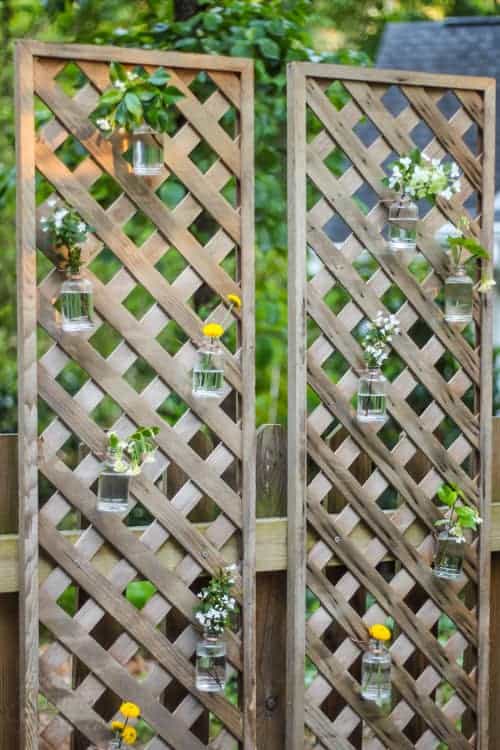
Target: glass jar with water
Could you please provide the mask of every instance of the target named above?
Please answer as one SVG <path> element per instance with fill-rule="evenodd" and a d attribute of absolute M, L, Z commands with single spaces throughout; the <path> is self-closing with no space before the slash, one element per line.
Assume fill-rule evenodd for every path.
<path fill-rule="evenodd" d="M 357 404 L 357 420 L 363 422 L 384 422 L 386 419 L 386 379 L 379 368 L 370 368 L 361 373 L 358 385 Z"/>
<path fill-rule="evenodd" d="M 61 286 L 60 295 L 62 328 L 63 332 L 74 333 L 88 331 L 94 329 L 93 316 L 93 288 L 91 282 L 83 277 L 78 273 L 68 273 L 68 277 Z"/>
<path fill-rule="evenodd" d="M 450 580 L 461 579 L 465 554 L 466 542 L 465 538 L 451 534 L 449 530 L 445 530 L 438 535 L 436 542 L 436 552 L 434 560 L 434 575 L 439 578 Z"/>
<path fill-rule="evenodd" d="M 473 301 L 473 281 L 466 271 L 463 265 L 459 265 L 453 269 L 452 274 L 445 279 L 445 318 L 447 322 L 452 323 L 466 324 L 472 321 Z"/>
<path fill-rule="evenodd" d="M 161 134 L 155 133 L 151 127 L 146 124 L 142 125 L 134 129 L 132 137 L 132 162 L 134 175 L 143 176 L 154 176 L 160 174 L 163 164 L 163 147 L 159 141 L 162 137 Z"/>
<path fill-rule="evenodd" d="M 100 473 L 98 483 L 98 493 L 97 510 L 104 512 L 122 513 L 128 511 L 129 497 L 129 487 L 131 474 L 129 462 L 125 459 L 121 450 L 115 450 L 108 447 L 106 458 Z"/>
<path fill-rule="evenodd" d="M 391 698 L 391 655 L 383 641 L 374 638 L 370 638 L 369 645 L 362 658 L 362 684 L 361 691 L 362 697 L 366 700 L 374 701 L 379 705 L 390 703 Z"/>
<path fill-rule="evenodd" d="M 193 376 L 192 391 L 194 396 L 205 398 L 220 398 L 224 392 L 224 351 L 217 337 L 206 337 L 206 343 L 198 350 L 195 363 L 193 369 Z"/>
<path fill-rule="evenodd" d="M 223 692 L 226 682 L 226 646 L 223 640 L 216 634 L 209 631 L 205 631 L 203 639 L 198 642 L 196 650 L 196 688 L 203 692 Z"/>
<path fill-rule="evenodd" d="M 404 194 L 391 203 L 389 210 L 389 247 L 392 252 L 416 251 L 417 224 L 419 216 L 417 205 L 408 195 Z"/>

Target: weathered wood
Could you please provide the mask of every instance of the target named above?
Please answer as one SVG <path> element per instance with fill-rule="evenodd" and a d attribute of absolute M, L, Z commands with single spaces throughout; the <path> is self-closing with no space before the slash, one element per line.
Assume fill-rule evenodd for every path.
<path fill-rule="evenodd" d="M 17 593 L 9 593 L 2 596 L 0 604 L 0 747 L 18 747 L 20 740 L 19 724 L 20 718 L 20 687 L 19 660 L 17 650 L 12 646 L 19 641 L 19 598 Z M 16 435 L 1 435 L 0 440 L 0 534 L 14 534 L 18 527 L 18 443 Z"/>
<path fill-rule="evenodd" d="M 42 746 L 66 746 L 74 727 L 78 747 L 97 742 L 104 728 L 97 716 L 114 711 L 116 700 L 136 697 L 158 735 L 150 747 L 195 748 L 213 745 L 222 750 L 238 745 L 256 750 L 255 619 L 255 532 L 253 62 L 225 60 L 217 57 L 114 49 L 26 42 L 20 49 L 26 62 L 21 74 L 27 109 L 19 123 L 21 210 L 26 235 L 18 254 L 27 269 L 20 274 L 20 340 L 28 392 L 19 399 L 28 419 L 26 436 L 37 436 L 36 390 L 52 413 L 40 439 L 40 454 L 21 475 L 37 477 L 37 467 L 52 486 L 36 519 L 37 493 L 22 504 L 34 527 L 25 527 L 27 544 L 36 552 L 38 526 L 43 532 L 41 561 L 28 570 L 35 601 L 30 627 L 37 630 L 37 577 L 41 585 L 42 620 L 53 636 L 40 658 L 44 691 L 60 712 L 43 725 Z M 130 66 L 167 67 L 173 83 L 185 93 L 177 108 L 183 122 L 177 133 L 165 137 L 165 163 L 158 178 L 136 178 L 122 154 L 126 138 L 103 139 L 90 119 L 100 94 L 109 84 L 109 62 L 114 60 Z M 94 229 L 82 250 L 83 274 L 94 286 L 96 329 L 102 335 L 107 324 L 121 340 L 110 354 L 103 357 L 92 335 L 68 336 L 61 331 L 59 314 L 54 308 L 63 276 L 52 270 L 36 285 L 33 194 L 35 161 L 40 174 L 54 187 L 56 200 L 70 204 Z M 243 632 L 227 634 L 228 658 L 241 683 L 237 707 L 220 695 L 197 694 L 193 660 L 199 633 L 193 612 L 201 583 L 227 563 L 243 561 L 233 590 L 242 607 Z M 106 397 L 112 399 L 122 412 L 111 427 L 124 437 L 141 423 L 160 427 L 156 460 L 131 482 L 131 510 L 139 504 L 154 518 L 142 530 L 129 528 L 124 518 L 97 513 L 94 486 L 106 438 L 94 415 Z M 204 306 L 216 295 L 222 297 L 207 319 L 235 327 L 235 352 L 226 349 L 225 388 L 221 401 L 194 399 L 190 379 L 197 348 L 203 343 Z M 138 577 L 150 580 L 157 590 L 139 614 L 124 597 L 126 587 Z M 87 268 L 106 245 L 122 267 L 105 283 Z M 122 190 L 115 202 L 105 209 L 91 196 L 91 187 L 105 174 Z M 80 90 L 69 96 L 56 79 L 70 60 L 79 65 L 87 80 Z M 184 184 L 186 195 L 178 205 L 169 209 L 156 192 L 171 173 Z M 127 235 L 127 224 L 139 212 L 153 223 L 153 231 L 140 249 Z M 75 362 L 89 377 L 71 396 L 60 383 L 59 376 L 69 362 Z M 127 669 L 143 648 L 150 653 L 152 666 L 137 692 Z M 86 157 L 71 172 L 58 149 L 70 135 L 86 149 Z M 169 354 L 157 339 L 170 322 L 186 335 L 175 354 Z M 171 247 L 184 258 L 184 269 L 170 282 L 159 262 Z M 55 116 L 35 134 L 32 121 L 34 95 L 46 102 Z M 204 102 L 189 88 L 201 69 L 209 75 L 216 89 Z M 128 295 L 143 288 L 153 301 L 140 316 L 127 310 Z M 68 619 L 56 604 L 71 584 L 77 587 L 76 613 Z M 74 685 L 63 688 L 55 675 L 70 660 L 81 663 Z M 205 142 L 217 156 L 213 165 L 204 173 L 192 152 Z M 154 375 L 139 393 L 128 372 L 145 365 Z M 53 342 L 36 364 L 37 320 Z M 161 408 L 170 397 L 186 408 L 178 420 L 163 418 Z M 192 224 L 206 222 L 205 215 L 218 227 L 207 241 L 198 240 Z M 69 439 L 77 437 L 86 447 L 71 468 L 67 465 Z M 163 477 L 176 471 L 180 482 L 167 501 L 160 488 Z M 219 121 L 233 107 L 237 118 L 236 136 L 229 135 Z M 224 198 L 221 191 L 231 178 L 239 183 L 235 206 Z M 233 308 L 227 324 L 228 293 L 242 295 L 243 309 Z M 207 724 L 210 713 L 219 716 L 222 728 L 216 738 Z M 233 252 L 237 273 L 227 273 L 222 262 Z M 283 565 L 284 537 L 282 532 L 275 565 Z M 34 741 L 22 750 L 36 750 L 36 727 L 29 725 Z M 59 529 L 68 519 L 78 527 L 66 533 Z M 37 218 L 49 214 L 50 204 L 41 203 Z M 38 647 L 34 638 L 27 644 L 38 662 Z M 37 669 L 28 674 L 38 694 Z M 87 708 L 83 717 L 76 710 L 82 700 Z M 42 248 L 51 261 L 51 247 Z"/>
<path fill-rule="evenodd" d="M 305 78 L 299 66 L 292 63 L 288 68 L 287 84 L 288 100 L 288 244 L 289 248 L 288 291 L 289 306 L 288 323 L 288 522 L 287 635 L 287 713 L 286 746 L 289 750 L 303 750 L 304 680 L 302 668 L 305 658 L 305 615 L 304 600 L 306 569 L 305 542 L 306 529 L 305 510 L 305 490 L 307 479 L 307 453 L 304 441 L 297 440 L 297 436 L 306 434 L 306 377 L 305 354 L 306 318 L 305 287 L 306 273 L 306 248 L 305 223 L 306 201 L 305 166 Z"/>
<path fill-rule="evenodd" d="M 20 738 L 22 750 L 36 750 L 38 729 L 38 612 L 37 573 L 38 551 L 36 515 L 38 510 L 37 441 L 38 432 L 36 411 L 37 407 L 36 342 L 36 273 L 35 178 L 34 140 L 35 134 L 33 89 L 34 83 L 33 60 L 29 45 L 23 41 L 16 44 L 16 116 L 17 210 L 16 224 L 17 236 L 17 298 L 23 302 L 18 307 L 18 371 L 19 431 L 19 528 L 21 544 L 20 599 L 20 700 L 21 717 Z"/>
<path fill-rule="evenodd" d="M 340 66 L 295 64 L 291 111 L 301 124 L 300 137 L 289 142 L 290 190 L 296 227 L 290 238 L 289 258 L 312 256 L 290 295 L 291 306 L 306 297 L 307 331 L 312 340 L 306 352 L 304 321 L 290 318 L 290 377 L 307 364 L 307 379 L 297 397 L 310 405 L 306 426 L 294 424 L 289 433 L 289 467 L 295 471 L 300 448 L 307 444 L 307 516 L 309 527 L 300 540 L 290 534 L 291 556 L 307 548 L 308 588 L 315 594 L 317 609 L 309 616 L 307 654 L 318 670 L 305 694 L 305 739 L 315 747 L 357 747 L 367 750 L 403 746 L 411 740 L 418 747 L 486 747 L 485 696 L 478 697 L 488 684 L 488 533 L 482 528 L 477 541 L 467 551 L 463 581 L 438 585 L 432 571 L 435 523 L 443 515 L 436 505 L 436 493 L 443 481 L 460 483 L 469 502 L 488 515 L 484 497 L 489 496 L 491 387 L 490 299 L 475 297 L 473 315 L 475 340 L 469 344 L 460 328 L 446 324 L 439 297 L 450 265 L 435 235 L 446 221 L 456 225 L 463 212 L 471 215 L 471 232 L 491 248 L 493 133 L 486 114 L 493 109 L 493 81 L 395 71 L 368 71 Z M 449 201 L 439 198 L 419 223 L 417 242 L 427 263 L 418 278 L 407 255 L 390 253 L 383 235 L 387 222 L 387 203 L 394 195 L 382 184 L 393 152 L 404 154 L 414 147 L 415 130 L 420 123 L 431 132 L 424 155 L 441 160 L 449 154 L 463 171 L 462 190 Z M 366 319 L 374 319 L 379 311 L 395 312 L 392 290 L 402 297 L 397 311 L 402 332 L 391 341 L 395 367 L 387 390 L 388 424 L 360 424 L 354 410 L 358 378 L 365 367 L 359 340 Z M 386 732 L 368 703 L 339 688 L 339 674 L 358 675 L 360 650 L 352 639 L 366 639 L 366 628 L 389 617 L 394 618 L 393 702 Z M 441 111 L 441 97 L 457 90 L 458 110 L 448 119 Z M 441 614 L 446 613 L 457 628 L 444 644 L 439 638 Z M 407 102 L 395 115 L 389 106 L 392 87 L 399 89 Z M 293 202 L 293 196 L 307 184 L 308 212 Z M 439 687 L 445 681 L 453 687 L 454 699 L 441 703 Z M 474 151 L 463 139 L 473 124 L 479 134 Z M 443 357 L 452 359 L 456 370 L 450 377 L 442 372 Z M 475 190 L 479 201 L 478 214 L 466 209 Z M 369 527 L 371 539 L 364 546 L 356 533 Z M 456 436 L 449 441 L 445 419 L 455 423 Z M 371 461 L 367 474 L 358 480 L 358 465 Z M 417 389 L 426 394 L 427 404 L 419 411 Z M 422 535 L 418 541 L 409 530 L 417 525 Z M 304 654 L 298 652 L 296 664 L 300 670 Z M 293 596 L 304 596 L 306 582 Z M 416 331 L 427 331 L 423 343 Z M 324 662 L 336 665 L 329 674 Z M 403 740 L 391 730 L 404 731 Z M 336 152 L 335 167 L 328 159 Z"/>
<path fill-rule="evenodd" d="M 287 637 L 286 600 L 287 583 L 284 571 L 257 575 L 257 597 L 256 602 L 257 622 L 256 626 L 257 646 L 257 744 L 258 750 L 272 750 L 285 745 L 286 716 L 286 641 Z M 286 516 L 286 486 L 287 482 L 286 459 L 287 442 L 285 429 L 279 425 L 262 425 L 257 432 L 257 450 L 256 454 L 257 476 L 257 513 L 259 517 L 275 517 Z"/>

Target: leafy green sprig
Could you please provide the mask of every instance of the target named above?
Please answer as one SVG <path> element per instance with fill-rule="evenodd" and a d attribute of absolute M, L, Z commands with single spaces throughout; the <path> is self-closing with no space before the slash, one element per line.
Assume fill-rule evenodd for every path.
<path fill-rule="evenodd" d="M 466 529 L 476 531 L 482 520 L 475 509 L 466 504 L 463 490 L 455 483 L 445 484 L 438 489 L 437 496 L 440 502 L 448 508 L 447 515 L 445 518 L 437 520 L 434 525 L 437 527 L 444 527 L 444 531 L 453 536 L 459 541 L 465 541 L 465 537 L 464 533 Z"/>
<path fill-rule="evenodd" d="M 113 61 L 110 65 L 111 86 L 100 96 L 97 108 L 94 112 L 94 120 L 97 126 L 104 135 L 111 135 L 117 128 L 130 132 L 144 124 L 159 132 L 166 132 L 170 123 L 169 108 L 185 96 L 177 87 L 168 84 L 170 75 L 162 66 L 149 75 L 141 66 L 136 66 L 132 71 L 128 71 L 119 63 Z"/>
<path fill-rule="evenodd" d="M 235 599 L 231 594 L 231 590 L 234 583 L 233 572 L 237 566 L 229 566 L 220 570 L 219 574 L 211 578 L 208 586 L 202 589 L 198 595 L 200 603 L 195 609 L 195 617 L 205 631 L 213 635 L 220 635 L 231 626 L 233 615 L 238 612 L 238 606 Z"/>
<path fill-rule="evenodd" d="M 159 427 L 139 427 L 136 431 L 125 440 L 121 440 L 115 432 L 108 432 L 108 452 L 113 461 L 115 470 L 119 472 L 129 471 L 130 474 L 136 475 L 140 473 L 142 464 L 154 461 L 153 456 L 156 449 L 156 444 L 154 439 L 159 432 Z"/>
<path fill-rule="evenodd" d="M 92 230 L 81 218 L 75 209 L 63 205 L 57 208 L 51 215 L 42 218 L 40 222 L 42 231 L 50 233 L 56 248 L 61 248 L 66 247 L 68 251 L 67 256 L 67 265 L 68 269 L 71 274 L 78 274 L 82 265 L 80 244 L 86 240 L 88 232 Z M 50 198 L 48 204 L 52 209 L 58 204 L 55 198 Z"/>
<path fill-rule="evenodd" d="M 459 218 L 458 227 L 458 233 L 448 236 L 446 242 L 450 250 L 450 255 L 452 263 L 455 267 L 465 266 L 472 262 L 479 260 L 489 260 L 491 256 L 487 249 L 482 246 L 475 238 L 467 234 L 470 228 L 470 222 L 467 217 L 463 216 Z M 478 291 L 483 293 L 489 291 L 496 283 L 490 276 L 482 275 L 481 280 L 477 286 Z M 464 259 L 464 254 L 467 250 L 467 258 Z"/>

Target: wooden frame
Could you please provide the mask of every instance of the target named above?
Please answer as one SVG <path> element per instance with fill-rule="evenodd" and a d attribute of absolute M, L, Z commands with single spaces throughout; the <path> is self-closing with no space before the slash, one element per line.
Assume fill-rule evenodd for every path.
<path fill-rule="evenodd" d="M 92 704 L 109 694 L 140 703 L 147 722 L 155 729 L 150 748 L 200 748 L 208 745 L 208 710 L 222 721 L 217 747 L 255 748 L 255 540 L 253 62 L 242 59 L 82 45 L 56 45 L 22 40 L 16 46 L 16 87 L 18 186 L 19 445 L 20 465 L 21 721 L 23 750 L 38 748 L 38 695 L 40 687 L 59 712 L 43 730 L 57 742 L 75 726 L 77 743 L 102 743 L 111 735 Z M 182 127 L 167 141 L 165 170 L 159 178 L 136 179 L 117 150 L 97 135 L 89 117 L 100 91 L 108 85 L 108 65 L 113 59 L 127 65 L 166 66 L 186 95 L 179 105 Z M 98 329 L 106 323 L 122 340 L 109 356 L 95 351 L 87 338 L 61 334 L 51 302 L 57 294 L 58 270 L 51 270 L 37 288 L 37 220 L 46 208 L 35 200 L 35 170 L 96 229 L 84 247 L 85 274 L 93 280 Z M 236 589 L 243 605 L 242 635 L 229 634 L 228 658 L 241 677 L 240 709 L 221 696 L 196 692 L 190 660 L 197 639 L 192 609 L 197 600 L 189 588 L 199 576 L 215 573 L 225 560 L 219 550 L 232 539 L 243 563 Z M 115 525 L 96 511 L 92 489 L 105 434 L 91 415 L 105 394 L 118 404 L 120 430 L 142 422 L 160 426 L 158 462 L 133 482 L 132 495 L 154 516 L 139 540 L 119 519 Z M 227 352 L 225 405 L 195 400 L 190 393 L 189 372 L 203 323 L 187 302 L 203 286 L 210 297 L 241 294 L 242 312 L 232 317 L 238 353 Z M 153 581 L 158 591 L 143 612 L 134 611 L 121 592 L 137 575 Z M 131 679 L 125 667 L 140 646 L 148 650 L 157 671 L 142 684 Z M 88 268 L 105 245 L 112 250 L 121 270 L 106 284 Z M 139 251 L 122 227 L 138 210 L 153 224 L 153 231 Z M 73 618 L 61 610 L 55 601 L 71 580 L 88 597 Z M 154 192 L 172 174 L 186 187 L 184 201 L 167 209 Z M 69 361 L 86 371 L 88 379 L 73 398 L 56 379 Z M 68 686 L 52 678 L 49 666 L 67 660 L 90 669 Z M 155 267 L 166 251 L 175 246 L 185 270 L 169 283 Z M 118 188 L 118 196 L 109 207 L 102 207 L 87 191 L 106 174 Z M 105 612 L 120 625 L 111 656 L 93 629 Z M 188 409 L 173 427 L 155 412 L 168 394 L 175 394 Z M 141 391 L 121 378 L 139 358 L 155 372 L 152 380 Z M 134 316 L 120 304 L 140 284 L 153 299 L 146 313 Z M 204 497 L 218 504 L 218 516 L 202 528 L 186 517 Z M 172 319 L 184 335 L 182 346 L 171 355 L 155 338 Z M 68 63 L 77 64 L 85 80 L 70 96 L 55 81 Z M 67 434 L 85 443 L 88 451 L 72 470 L 62 461 Z M 120 559 L 108 576 L 93 567 L 93 555 L 108 544 Z M 69 507 L 84 524 L 77 539 L 70 540 L 56 528 Z M 84 149 L 84 160 L 68 168 L 57 151 L 70 137 Z M 38 604 L 42 621 L 56 639 L 44 655 L 39 679 Z M 217 226 L 205 246 L 189 229 L 202 213 Z M 169 537 L 182 555 L 172 570 L 155 555 Z M 190 152 L 203 142 L 214 156 L 205 178 Z M 189 88 L 201 70 L 214 89 L 202 103 Z M 44 558 L 49 555 L 55 565 L 38 591 L 39 535 Z M 38 471 L 55 489 L 39 514 Z M 52 416 L 39 441 L 37 398 L 49 406 Z M 36 131 L 35 94 L 54 115 Z M 205 424 L 213 436 L 212 448 L 207 455 L 195 440 Z M 53 342 L 38 362 L 37 323 Z M 235 183 L 234 206 L 218 192 L 231 180 Z M 218 122 L 230 110 L 235 129 L 230 135 Z M 176 682 L 182 687 L 176 698 L 157 698 Z M 215 302 L 208 319 L 219 320 L 224 314 L 224 305 Z M 219 264 L 233 253 L 232 275 Z M 175 501 L 167 501 L 157 483 L 164 472 L 164 488 Z M 117 703 L 107 697 L 107 713 L 113 716 Z M 86 691 L 82 702 L 79 687 Z"/>
<path fill-rule="evenodd" d="M 480 352 L 465 342 L 460 330 L 448 327 L 436 299 L 448 269 L 445 256 L 433 235 L 445 221 L 455 224 L 466 200 L 477 202 L 471 228 L 486 246 L 492 248 L 495 81 L 486 79 L 292 62 L 288 71 L 289 289 L 289 469 L 289 546 L 287 747 L 360 748 L 437 747 L 440 741 L 453 748 L 488 747 L 488 651 L 491 398 L 491 297 L 483 295 L 475 301 L 476 334 Z M 426 211 L 416 239 L 427 269 L 419 284 L 407 268 L 409 259 L 388 254 L 383 236 L 391 194 L 380 182 L 393 155 L 406 153 L 415 144 L 437 159 L 449 154 L 464 172 L 461 194 Z M 363 360 L 358 341 L 350 332 L 364 319 L 373 318 L 384 303 L 380 298 L 396 286 L 400 289 L 402 333 L 392 343 L 401 365 L 389 386 L 388 407 L 394 444 L 379 435 L 380 427 L 362 427 L 355 418 L 351 402 Z M 479 542 L 467 559 L 467 585 L 449 587 L 431 575 L 433 522 L 440 516 L 432 500 L 441 481 L 456 481 L 464 487 L 470 502 L 477 503 L 484 520 Z M 393 682 L 396 696 L 390 716 L 360 698 L 358 640 L 366 638 L 367 626 L 388 616 L 395 618 Z M 458 628 L 443 648 L 435 632 L 442 612 L 446 612 Z M 457 427 L 457 436 L 445 447 L 435 432 L 447 415 Z M 418 384 L 429 397 L 423 412 L 417 414 L 406 400 Z M 377 267 L 363 278 L 353 265 L 364 250 Z M 303 603 L 306 588 L 317 598 L 318 610 L 304 623 Z M 344 368 L 337 384 L 323 368 L 334 353 Z M 442 706 L 434 693 L 445 681 L 453 686 L 454 698 Z M 381 496 L 386 488 L 396 494 L 397 510 L 384 514 Z M 316 675 L 305 693 L 302 666 L 307 653 Z M 445 354 L 457 365 L 450 380 L 444 378 L 439 360 Z M 427 339 L 417 346 L 411 326 L 425 320 Z M 337 579 L 328 567 L 337 559 L 348 572 Z M 343 291 L 342 303 L 324 299 L 334 287 Z M 352 196 L 363 189 L 367 208 L 363 213 Z M 446 94 L 455 110 L 449 117 L 439 106 Z M 334 174 L 324 161 L 333 153 L 340 154 Z M 409 534 L 415 522 L 426 538 L 411 541 Z M 309 281 L 306 266 L 309 251 L 316 267 Z M 469 387 L 475 397 L 467 408 L 462 398 Z M 396 566 L 382 562 L 388 549 L 396 559 Z M 418 125 L 426 132 L 427 143 L 418 144 Z M 307 389 L 315 391 L 314 405 L 308 408 Z M 394 92 L 399 92 L 401 104 L 393 108 Z M 361 527 L 371 541 L 360 541 Z M 461 653 L 464 669 L 455 663 Z M 314 340 L 306 349 L 307 334 Z M 465 589 L 465 602 L 457 597 Z"/>

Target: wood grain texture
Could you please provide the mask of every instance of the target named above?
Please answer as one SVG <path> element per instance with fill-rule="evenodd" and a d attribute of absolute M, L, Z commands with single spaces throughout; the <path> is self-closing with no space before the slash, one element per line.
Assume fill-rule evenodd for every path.
<path fill-rule="evenodd" d="M 488 664 L 489 534 L 483 525 L 479 537 L 467 550 L 463 579 L 455 584 L 438 582 L 432 571 L 435 525 L 442 515 L 435 496 L 443 481 L 460 483 L 469 502 L 489 519 L 491 404 L 491 298 L 475 296 L 472 339 L 444 320 L 441 294 L 450 266 L 436 235 L 444 225 L 455 224 L 464 212 L 471 217 L 471 232 L 491 248 L 492 174 L 494 155 L 490 125 L 494 102 L 491 80 L 308 64 L 290 66 L 290 116 L 301 123 L 300 138 L 289 139 L 292 217 L 289 256 L 301 258 L 301 276 L 291 287 L 289 305 L 305 304 L 305 323 L 299 315 L 290 318 L 289 378 L 308 369 L 296 396 L 307 411 L 303 423 L 294 422 L 289 428 L 289 469 L 296 471 L 298 455 L 307 446 L 306 500 L 308 528 L 290 536 L 289 568 L 306 551 L 307 577 L 293 593 L 296 601 L 309 590 L 314 603 L 307 621 L 307 655 L 318 671 L 310 671 L 306 695 L 297 694 L 303 729 L 292 715 L 293 731 L 314 748 L 354 747 L 369 750 L 404 747 L 433 748 L 440 746 L 486 748 Z M 418 126 L 427 132 L 425 155 L 438 160 L 448 157 L 457 162 L 463 174 L 461 193 L 422 210 L 417 235 L 418 256 L 390 253 L 386 242 L 387 205 L 394 195 L 381 183 L 395 154 L 403 155 L 414 147 Z M 360 342 L 366 323 L 380 311 L 398 313 L 402 334 L 392 338 L 391 382 L 387 386 L 388 423 L 368 425 L 358 421 L 355 409 L 358 378 L 365 367 Z M 370 625 L 393 617 L 393 699 L 387 715 L 378 715 L 371 703 L 358 699 L 360 653 Z M 439 636 L 444 614 L 453 622 L 453 633 L 444 640 Z M 443 702 L 439 698 L 442 684 L 453 685 L 454 701 Z M 441 365 L 447 358 L 454 363 L 454 373 L 446 375 Z M 445 99 L 455 102 L 452 115 L 443 105 Z M 298 650 L 294 677 L 304 661 Z M 370 541 L 361 542 L 361 530 L 369 529 Z M 451 440 L 446 436 L 452 423 L 456 432 Z M 465 135 L 477 133 L 474 145 Z M 301 190 L 301 206 L 293 200 Z M 297 269 L 291 259 L 289 277 Z M 477 211 L 470 206 L 477 193 Z"/>
<path fill-rule="evenodd" d="M 50 413 L 41 434 L 39 452 L 21 473 L 21 495 L 41 471 L 44 497 L 39 514 L 37 486 L 22 503 L 26 541 L 19 562 L 33 594 L 32 632 L 38 629 L 37 601 L 42 602 L 41 620 L 51 634 L 40 658 L 41 690 L 59 712 L 46 718 L 39 739 L 42 747 L 99 744 L 107 734 L 99 715 L 113 711 L 118 699 L 136 698 L 156 734 L 151 748 L 201 748 L 213 743 L 220 750 L 256 748 L 255 505 L 253 70 L 252 61 L 173 53 L 26 42 L 18 48 L 25 66 L 18 82 L 20 167 L 20 298 L 21 365 L 24 369 L 22 440 L 27 456 L 30 434 L 37 449 L 37 393 Z M 180 128 L 165 138 L 165 161 L 158 178 L 136 178 L 123 155 L 127 139 L 104 140 L 90 119 L 100 93 L 109 86 L 109 61 L 153 69 L 164 65 L 184 97 L 178 104 Z M 94 228 L 82 249 L 83 274 L 94 286 L 96 334 L 70 336 L 62 332 L 56 303 L 62 278 L 60 270 L 44 270 L 36 287 L 35 224 L 51 210 L 45 199 L 34 213 L 34 163 L 59 202 L 71 205 Z M 233 591 L 242 608 L 242 632 L 227 634 L 228 661 L 240 684 L 238 706 L 222 695 L 201 694 L 195 689 L 194 654 L 200 635 L 194 615 L 199 588 L 229 562 L 242 563 Z M 106 440 L 98 412 L 106 400 L 117 406 L 111 427 L 124 437 L 142 423 L 160 427 L 156 460 L 131 482 L 130 511 L 139 510 L 148 521 L 142 529 L 130 529 L 123 518 L 97 513 L 94 489 Z M 191 372 L 206 319 L 199 306 L 216 295 L 207 320 L 233 327 L 233 350 L 226 348 L 224 397 L 218 402 L 192 397 Z M 124 597 L 128 585 L 139 578 L 151 581 L 157 591 L 138 613 Z M 185 196 L 174 208 L 160 200 L 158 189 L 171 175 L 184 186 Z M 119 191 L 110 206 L 92 197 L 97 180 L 110 177 Z M 58 77 L 70 62 L 78 64 L 85 80 L 73 90 L 61 86 Z M 108 278 L 88 268 L 104 251 L 113 254 L 119 269 Z M 127 228 L 141 215 L 152 225 L 151 234 L 139 248 Z M 34 135 L 33 96 L 39 96 L 54 114 Z M 131 666 L 146 649 L 153 664 L 140 684 L 132 675 Z M 70 619 L 57 604 L 73 582 L 77 592 L 76 610 Z M 38 747 L 35 697 L 25 726 L 31 738 L 22 750 Z M 203 100 L 190 85 L 203 70 L 215 89 Z M 87 373 L 74 392 L 67 388 L 66 365 Z M 152 301 L 141 314 L 128 305 L 129 296 L 140 291 Z M 180 269 L 170 276 L 161 263 L 171 248 L 179 255 Z M 202 144 L 216 156 L 208 170 L 203 170 L 194 150 Z M 68 163 L 62 148 L 76 142 L 84 156 L 76 166 Z M 60 684 L 59 671 L 78 663 L 73 683 Z M 179 343 L 171 350 L 159 339 L 169 325 Z M 228 313 L 227 294 L 240 294 L 244 306 Z M 25 651 L 38 663 L 37 638 L 26 639 Z M 220 119 L 233 108 L 235 131 L 226 130 Z M 25 675 L 36 697 L 39 688 L 36 668 Z M 101 343 L 108 330 L 118 342 L 103 353 Z M 222 190 L 231 179 L 236 187 L 234 199 L 226 200 Z M 37 331 L 48 344 L 36 363 Z M 137 385 L 137 371 L 153 373 L 146 384 Z M 220 724 L 208 731 L 208 714 L 218 715 Z M 50 264 L 54 259 L 51 246 L 39 243 Z M 37 529 L 41 531 L 42 560 L 37 561 Z M 204 234 L 208 217 L 216 229 Z M 283 560 L 283 538 L 277 545 Z M 268 544 L 268 530 L 259 544 Z"/>
<path fill-rule="evenodd" d="M 306 194 L 305 175 L 305 79 L 299 65 L 291 64 L 288 68 L 287 86 L 288 106 L 288 152 L 287 156 L 288 184 L 288 296 L 289 302 L 288 327 L 288 533 L 287 624 L 287 713 L 286 746 L 291 750 L 303 750 L 304 700 L 304 682 L 302 667 L 305 657 L 305 620 L 304 601 L 306 561 L 305 556 L 305 541 L 306 527 L 305 516 L 306 452 L 305 442 L 296 439 L 298 435 L 304 435 L 306 430 L 305 303 L 306 258 L 305 217 Z"/>
<path fill-rule="evenodd" d="M 20 680 L 18 651 L 12 646 L 19 641 L 20 634 L 19 623 L 19 597 L 17 593 L 11 592 L 1 597 L 0 623 L 0 747 L 18 747 L 20 742 Z M 0 435 L 0 535 L 16 534 L 18 526 L 18 461 L 17 434 Z"/>
<path fill-rule="evenodd" d="M 36 750 L 38 729 L 38 603 L 37 580 L 38 554 L 37 527 L 38 495 L 37 456 L 37 412 L 36 283 L 35 206 L 35 172 L 34 141 L 35 135 L 33 89 L 33 60 L 28 44 L 19 41 L 16 45 L 16 110 L 17 216 L 16 221 L 17 243 L 17 295 L 22 304 L 18 306 L 18 351 L 19 453 L 19 489 L 20 575 L 20 663 L 21 747 L 25 750 Z"/>

